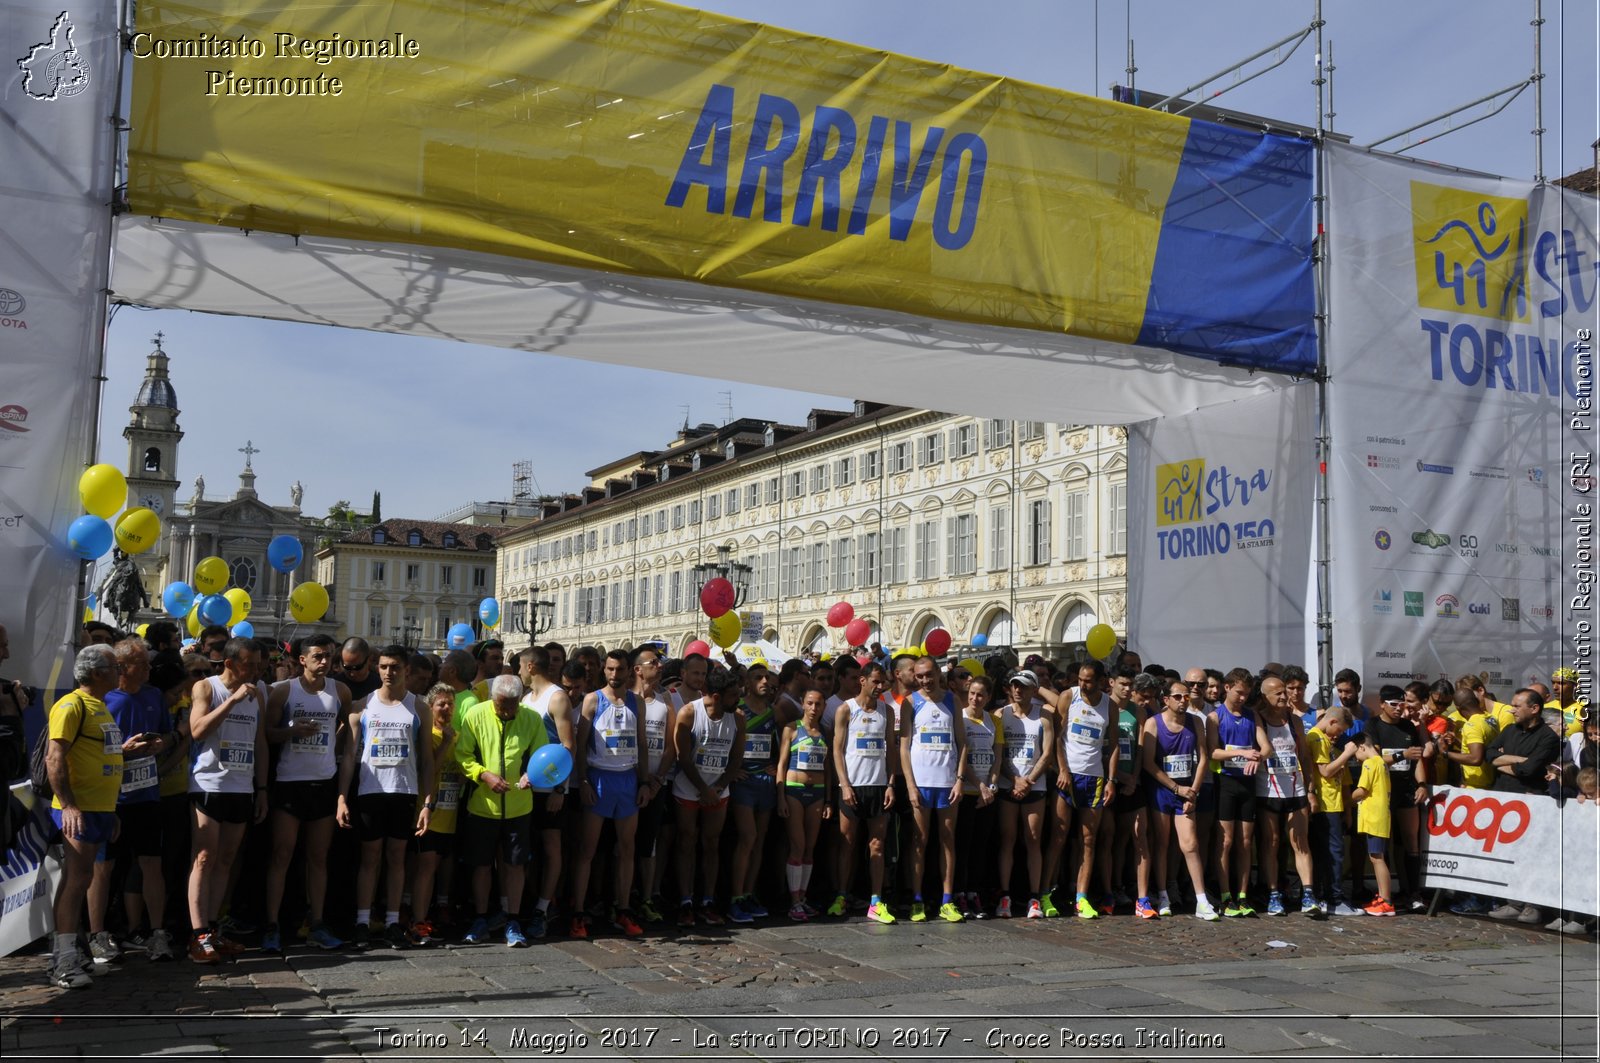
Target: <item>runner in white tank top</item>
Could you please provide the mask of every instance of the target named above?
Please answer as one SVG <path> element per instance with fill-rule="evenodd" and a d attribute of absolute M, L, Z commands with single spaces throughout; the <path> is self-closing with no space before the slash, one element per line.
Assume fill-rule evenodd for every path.
<path fill-rule="evenodd" d="M 1256 744 L 1262 755 L 1261 766 L 1256 775 L 1258 852 L 1262 880 L 1269 892 L 1266 915 L 1283 916 L 1289 910 L 1281 891 L 1279 854 L 1281 834 L 1286 828 L 1302 885 L 1300 912 L 1317 919 L 1323 915 L 1313 890 L 1313 862 L 1309 840 L 1310 795 L 1316 792 L 1309 773 L 1313 768 L 1300 721 L 1292 715 L 1290 699 L 1282 679 L 1269 675 L 1260 682 L 1260 697 L 1263 704 L 1256 717 Z"/>
<path fill-rule="evenodd" d="M 634 845 L 640 804 L 649 798 L 646 765 L 639 756 L 645 741 L 645 725 L 630 687 L 634 674 L 629 652 L 611 649 L 603 662 L 604 686 L 586 697 L 579 713 L 589 740 L 579 742 L 580 752 L 573 769 L 585 811 L 577 848 L 577 859 L 571 871 L 573 914 L 571 936 L 582 939 L 588 936 L 586 909 L 590 870 L 605 821 L 613 822 L 615 835 L 615 872 L 612 901 L 614 926 L 630 938 L 644 933 L 629 907 L 634 867 Z"/>
<path fill-rule="evenodd" d="M 850 882 L 860 821 L 866 821 L 869 878 L 871 893 L 867 918 L 882 923 L 892 923 L 896 920 L 880 897 L 884 876 L 884 844 L 889 812 L 895 801 L 892 780 L 900 771 L 900 744 L 896 739 L 891 715 L 883 706 L 881 698 L 888 681 L 883 667 L 872 663 L 863 669 L 858 697 L 844 702 L 834 720 L 834 758 L 839 777 L 842 845 L 839 851 L 839 893 L 829 913 L 845 914 L 844 892 Z"/>
<path fill-rule="evenodd" d="M 955 828 L 960 810 L 961 779 L 970 770 L 965 740 L 966 732 L 952 694 L 944 689 L 943 678 L 932 657 L 921 657 L 912 668 L 917 688 L 908 694 L 902 704 L 901 750 L 914 825 L 910 869 L 913 896 L 911 922 L 926 921 L 926 908 L 922 895 L 923 870 L 936 815 L 941 855 L 942 897 L 937 914 L 946 922 L 963 922 L 964 918 L 954 903 Z"/>
<path fill-rule="evenodd" d="M 707 672 L 705 697 L 684 706 L 676 715 L 674 738 L 679 773 L 673 783 L 677 831 L 677 873 L 681 896 L 677 920 L 680 927 L 693 927 L 697 918 L 709 925 L 722 925 L 726 918 L 715 908 L 714 899 L 720 862 L 720 837 L 728 814 L 729 784 L 741 756 L 744 742 L 743 721 L 735 711 L 741 692 L 726 671 L 720 667 Z M 697 862 L 703 886 L 698 914 L 695 905 L 694 888 Z"/>

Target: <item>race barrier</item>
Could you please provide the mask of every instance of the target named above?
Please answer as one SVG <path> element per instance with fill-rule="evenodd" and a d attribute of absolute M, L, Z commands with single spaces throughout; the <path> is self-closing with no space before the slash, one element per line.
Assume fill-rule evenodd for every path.
<path fill-rule="evenodd" d="M 1595 802 L 1557 801 L 1542 795 L 1449 787 L 1437 789 L 1426 806 L 1423 883 L 1426 889 L 1445 889 L 1538 905 L 1549 908 L 1598 915 L 1596 840 L 1600 814 Z"/>
<path fill-rule="evenodd" d="M 52 901 L 62 875 L 62 863 L 58 846 L 50 845 L 56 830 L 49 814 L 48 803 L 37 800 L 27 780 L 12 785 L 7 799 L 19 803 L 26 811 L 19 814 L 22 825 L 0 865 L 0 956 L 10 955 L 53 929 Z"/>

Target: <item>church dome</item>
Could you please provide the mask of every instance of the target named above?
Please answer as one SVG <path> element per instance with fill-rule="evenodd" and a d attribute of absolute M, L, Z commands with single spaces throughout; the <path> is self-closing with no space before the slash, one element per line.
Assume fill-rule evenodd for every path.
<path fill-rule="evenodd" d="M 179 408 L 175 390 L 171 383 L 168 370 L 168 357 L 161 348 L 161 337 L 158 332 L 155 342 L 155 347 L 148 356 L 146 372 L 135 401 L 134 406 L 166 408 L 178 413 Z"/>

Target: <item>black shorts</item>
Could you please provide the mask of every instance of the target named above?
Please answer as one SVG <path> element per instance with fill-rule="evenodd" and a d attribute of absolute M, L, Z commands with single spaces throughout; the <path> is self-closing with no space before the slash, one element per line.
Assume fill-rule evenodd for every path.
<path fill-rule="evenodd" d="M 422 837 L 413 839 L 413 851 L 421 853 L 436 853 L 447 857 L 455 851 L 456 834 L 429 830 Z"/>
<path fill-rule="evenodd" d="M 1255 788 L 1255 781 L 1252 777 L 1228 775 L 1224 773 L 1217 776 L 1217 798 L 1216 817 L 1221 822 L 1242 822 L 1253 823 L 1257 813 L 1257 798 Z"/>
<path fill-rule="evenodd" d="M 336 813 L 338 792 L 337 778 L 330 778 L 323 780 L 288 781 L 274 781 L 269 791 L 269 807 L 275 811 L 281 811 L 305 823 L 332 817 Z"/>
<path fill-rule="evenodd" d="M 564 812 L 566 806 L 579 799 L 570 794 L 565 795 L 563 809 L 551 812 L 548 807 L 550 800 L 555 794 L 551 792 L 536 792 L 532 795 L 534 800 L 531 816 L 531 830 L 562 831 L 565 826 Z"/>
<path fill-rule="evenodd" d="M 655 849 L 661 826 L 668 812 L 671 802 L 670 786 L 662 788 L 648 803 L 640 808 L 637 822 L 634 851 L 637 856 L 646 857 L 655 856 Z"/>
<path fill-rule="evenodd" d="M 1003 788 L 998 791 L 998 795 L 1001 800 L 1016 805 L 1029 806 L 1043 801 L 1051 789 L 1029 789 L 1022 798 L 1015 797 L 1013 791 L 1009 788 Z"/>
<path fill-rule="evenodd" d="M 1284 815 L 1309 808 L 1308 798 L 1304 795 L 1294 797 L 1258 797 L 1258 811 L 1262 813 L 1268 813 L 1276 815 Z"/>
<path fill-rule="evenodd" d="M 1401 809 L 1408 809 L 1416 807 L 1415 792 L 1419 785 L 1410 771 L 1390 773 L 1390 791 L 1389 806 L 1392 810 Z"/>
<path fill-rule="evenodd" d="M 884 802 L 887 791 L 886 786 L 857 786 L 852 788 L 856 799 L 855 805 L 845 799 L 841 790 L 840 797 L 840 807 L 842 815 L 851 819 L 872 819 L 885 815 Z"/>
<path fill-rule="evenodd" d="M 163 819 L 160 801 L 147 801 L 118 806 L 117 812 L 120 822 L 120 833 L 112 848 L 118 860 L 127 856 L 142 857 L 156 857 L 161 855 L 163 850 Z"/>
<path fill-rule="evenodd" d="M 387 839 L 395 841 L 415 837 L 418 799 L 415 794 L 370 793 L 356 796 L 355 815 L 358 838 L 364 843 Z"/>
<path fill-rule="evenodd" d="M 227 824 L 248 824 L 254 820 L 255 800 L 253 793 L 210 793 L 201 791 L 190 795 L 193 805 L 210 819 Z"/>
<path fill-rule="evenodd" d="M 501 864 L 507 866 L 525 866 L 531 858 L 532 821 L 528 815 L 507 819 L 492 819 L 468 813 L 460 817 L 457 824 L 458 852 L 463 862 L 470 867 L 490 866 L 496 863 L 497 854 Z"/>

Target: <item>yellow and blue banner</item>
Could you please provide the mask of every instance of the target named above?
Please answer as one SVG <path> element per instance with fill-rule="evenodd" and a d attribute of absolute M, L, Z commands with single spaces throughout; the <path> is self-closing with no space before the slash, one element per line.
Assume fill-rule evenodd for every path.
<path fill-rule="evenodd" d="M 1158 347 L 1230 364 L 1300 373 L 1315 367 L 1311 257 L 1312 152 L 1307 143 L 1232 129 L 650 1 L 391 0 L 332 5 L 266 0 L 179 2 L 141 2 L 132 43 L 133 91 L 129 197 L 135 214 L 245 230 L 460 250 L 944 319 Z"/>

